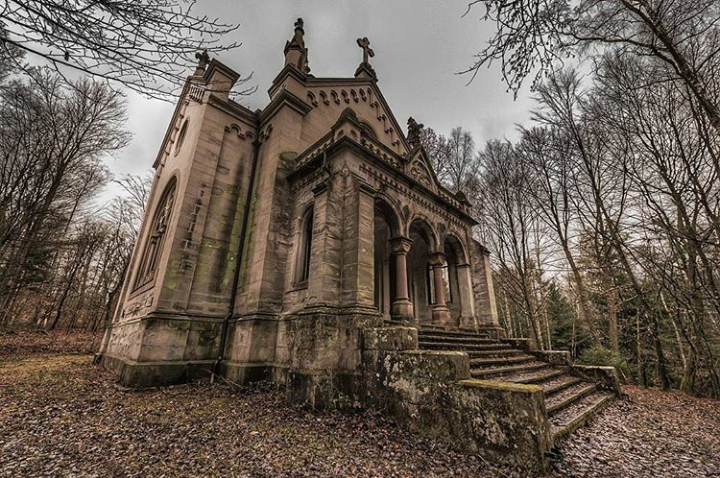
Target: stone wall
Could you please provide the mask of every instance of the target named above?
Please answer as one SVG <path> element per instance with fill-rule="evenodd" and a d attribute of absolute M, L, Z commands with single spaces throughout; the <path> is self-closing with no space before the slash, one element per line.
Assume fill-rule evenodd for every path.
<path fill-rule="evenodd" d="M 363 363 L 366 402 L 393 416 L 401 426 L 442 442 L 451 448 L 464 452 L 477 453 L 490 460 L 539 471 L 547 467 L 546 452 L 550 449 L 552 442 L 542 389 L 532 385 L 518 385 L 470 379 L 469 360 L 465 352 L 441 352 L 417 350 L 417 331 L 403 326 L 364 330 Z"/>

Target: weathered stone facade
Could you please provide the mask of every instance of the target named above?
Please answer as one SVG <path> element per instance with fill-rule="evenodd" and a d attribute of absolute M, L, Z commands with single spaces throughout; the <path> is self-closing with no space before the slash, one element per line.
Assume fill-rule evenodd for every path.
<path fill-rule="evenodd" d="M 319 388 L 326 373 L 350 384 L 359 372 L 361 328 L 390 322 L 499 331 L 487 251 L 473 240 L 468 202 L 440 186 L 418 139 L 420 125 L 411 120 L 409 142 L 380 91 L 369 58 L 374 55 L 366 38 L 358 41 L 365 54 L 354 78 L 317 78 L 309 74 L 301 20 L 285 49 L 285 65 L 269 89 L 270 103 L 254 113 L 229 98 L 229 91 L 239 75 L 219 62 L 202 56 L 197 72 L 189 78 L 154 166 L 156 173 L 149 205 L 115 319 L 107 334 L 103 355 L 121 371 L 126 385 L 171 383 L 219 365 L 225 375 L 241 383 L 262 378 Z"/>
<path fill-rule="evenodd" d="M 369 58 L 374 55 L 366 39 L 357 40 L 365 55 L 353 78 L 317 78 L 309 73 L 302 20 L 297 22 L 294 37 L 285 45 L 285 65 L 270 86 L 268 106 L 253 112 L 231 100 L 228 94 L 239 75 L 218 61 L 201 55 L 198 70 L 188 80 L 154 165 L 156 171 L 151 196 L 115 317 L 105 336 L 101 359 L 128 386 L 164 385 L 217 373 L 238 384 L 267 379 L 285 386 L 289 401 L 316 407 L 382 403 L 405 425 L 468 451 L 484 450 L 494 458 L 521 448 L 510 461 L 542 469 L 551 438 L 541 389 L 530 385 L 514 386 L 471 380 L 468 352 L 418 351 L 417 329 L 482 332 L 488 341 L 500 338 L 488 251 L 473 239 L 470 205 L 462 194 L 454 194 L 440 185 L 419 140 L 421 126 L 411 118 L 407 138 L 383 96 Z M 459 335 L 457 341 L 476 340 Z"/>

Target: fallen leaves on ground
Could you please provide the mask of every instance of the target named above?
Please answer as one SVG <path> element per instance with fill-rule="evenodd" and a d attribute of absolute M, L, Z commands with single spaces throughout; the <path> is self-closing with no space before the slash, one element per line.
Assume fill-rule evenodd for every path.
<path fill-rule="evenodd" d="M 92 355 L 66 355 L 86 350 L 87 341 L 81 338 L 75 351 L 69 344 L 53 347 L 44 342 L 31 347 L 32 340 L 4 334 L 0 339 L 0 477 L 51 476 L 94 477 L 416 477 L 519 477 L 531 475 L 486 463 L 479 457 L 455 452 L 400 429 L 380 414 L 368 411 L 346 412 L 314 412 L 286 406 L 281 392 L 270 386 L 241 389 L 207 382 L 136 392 L 119 391 L 110 373 L 91 364 Z M 720 406 L 716 401 L 695 399 L 679 393 L 667 393 L 633 387 L 626 389 L 631 399 L 616 402 L 588 427 L 578 431 L 557 448 L 562 457 L 547 478 L 572 477 L 701 477 L 720 469 L 718 454 Z M 63 355 L 52 355 L 51 350 L 61 350 Z"/>
<path fill-rule="evenodd" d="M 658 389 L 630 386 L 623 389 L 627 396 L 625 400 L 617 400 L 595 418 L 589 426 L 580 429 L 558 445 L 558 449 L 561 459 L 554 465 L 560 476 L 591 478 L 626 477 L 639 478 L 685 478 L 720 477 L 720 401 L 716 400 L 695 398 L 678 391 L 663 391 Z"/>
<path fill-rule="evenodd" d="M 69 332 L 60 330 L 49 331 L 39 330 L 0 330 L 0 361 L 16 360 L 28 357 L 62 354 L 86 354 L 93 353 L 98 350 L 102 337 L 102 331 L 94 333 L 73 331 Z"/>

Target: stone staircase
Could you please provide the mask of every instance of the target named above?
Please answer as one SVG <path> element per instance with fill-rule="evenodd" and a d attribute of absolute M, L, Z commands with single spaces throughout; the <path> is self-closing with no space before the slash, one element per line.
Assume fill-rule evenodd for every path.
<path fill-rule="evenodd" d="M 471 375 L 474 379 L 537 385 L 542 388 L 554 443 L 585 424 L 588 420 L 613 400 L 614 394 L 600 388 L 598 384 L 572 375 L 569 366 L 555 365 L 540 360 L 533 355 L 499 340 L 470 332 L 450 331 L 422 327 L 418 332 L 420 350 L 453 351 L 463 351 L 468 354 L 470 361 Z"/>

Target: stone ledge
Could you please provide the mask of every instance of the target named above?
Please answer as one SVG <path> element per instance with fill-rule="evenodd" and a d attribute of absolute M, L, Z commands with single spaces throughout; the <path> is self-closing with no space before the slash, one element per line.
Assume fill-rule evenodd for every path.
<path fill-rule="evenodd" d="M 570 368 L 572 375 L 575 375 L 590 381 L 596 382 L 603 389 L 612 392 L 617 396 L 621 395 L 620 381 L 618 372 L 615 367 L 609 366 L 597 366 L 575 365 Z"/>
<path fill-rule="evenodd" d="M 546 453 L 551 447 L 551 436 L 542 387 L 535 385 L 514 384 L 490 380 L 470 379 L 468 354 L 464 352 L 420 351 L 382 352 L 384 351 L 364 351 L 366 398 L 369 404 L 393 416 L 402 427 L 444 443 L 451 448 L 459 451 L 479 454 L 487 459 L 534 471 L 541 471 L 547 468 Z"/>
<path fill-rule="evenodd" d="M 188 382 L 196 379 L 210 377 L 214 360 L 137 362 L 122 357 L 105 354 L 100 355 L 98 362 L 116 374 L 121 385 L 131 388 L 142 388 L 171 385 Z"/>
<path fill-rule="evenodd" d="M 436 426 L 443 426 L 447 428 L 441 435 L 448 445 L 457 450 L 479 454 L 488 460 L 521 467 L 526 470 L 537 472 L 546 470 L 548 465 L 546 454 L 551 448 L 552 440 L 542 388 L 536 385 L 507 384 L 493 381 L 463 380 L 444 391 L 446 407 L 443 411 L 446 418 L 438 417 Z"/>
<path fill-rule="evenodd" d="M 539 393 L 542 394 L 543 390 L 541 386 L 530 384 L 518 384 L 510 382 L 504 382 L 488 380 L 467 379 L 458 382 L 458 384 L 468 387 L 474 388 L 500 391 L 518 393 L 535 394 Z"/>

